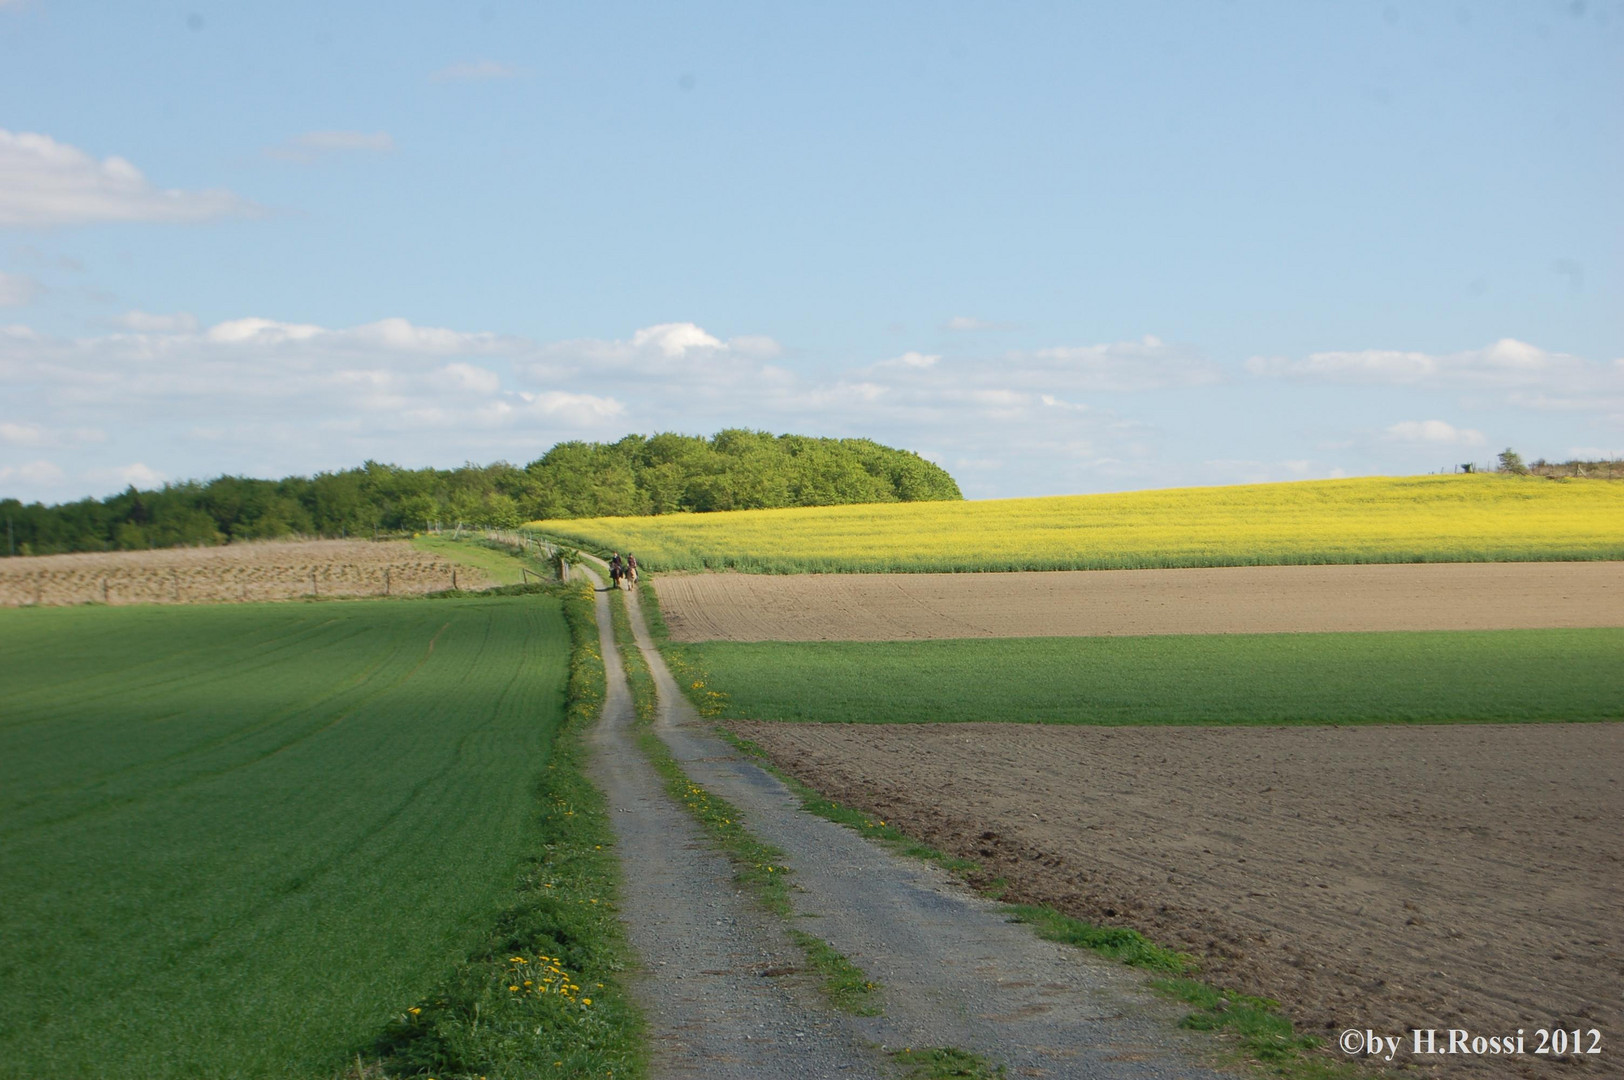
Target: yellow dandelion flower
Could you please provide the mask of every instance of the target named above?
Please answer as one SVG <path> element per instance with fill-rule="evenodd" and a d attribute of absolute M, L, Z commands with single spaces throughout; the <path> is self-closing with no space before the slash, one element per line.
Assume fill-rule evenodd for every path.
<path fill-rule="evenodd" d="M 592 1004 L 592 1000 L 589 996 L 582 999 L 582 1004 L 589 1006 Z"/>
<path fill-rule="evenodd" d="M 517 992 L 520 988 L 516 985 L 511 985 L 507 988 L 512 992 Z"/>

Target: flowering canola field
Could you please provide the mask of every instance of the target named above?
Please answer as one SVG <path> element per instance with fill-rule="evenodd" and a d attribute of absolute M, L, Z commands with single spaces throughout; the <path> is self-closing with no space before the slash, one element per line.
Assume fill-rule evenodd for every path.
<path fill-rule="evenodd" d="M 733 569 L 762 572 L 909 571 L 918 572 L 1177 567 L 1325 563 L 1624 559 L 1624 484 L 1492 475 L 1352 479 L 988 501 L 882 504 L 534 522 L 531 527 L 589 547 L 633 552 L 649 570 Z"/>

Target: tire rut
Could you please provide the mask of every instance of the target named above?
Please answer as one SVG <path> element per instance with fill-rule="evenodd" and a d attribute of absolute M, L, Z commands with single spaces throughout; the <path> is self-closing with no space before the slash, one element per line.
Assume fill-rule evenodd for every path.
<path fill-rule="evenodd" d="M 884 987 L 885 1016 L 847 1020 L 849 1027 L 883 1048 L 951 1046 L 981 1054 L 1017 1075 L 1062 1078 L 1166 1078 L 1216 1080 L 1223 1075 L 1205 1064 L 1215 1044 L 1176 1029 L 1183 1010 L 1149 993 L 1139 974 L 1091 953 L 1041 940 L 1026 927 L 1012 924 L 1001 906 L 968 892 L 932 865 L 896 856 L 845 828 L 801 810 L 798 800 L 778 779 L 713 734 L 679 689 L 649 636 L 635 591 L 627 594 L 628 611 L 639 647 L 654 677 L 659 701 L 655 728 L 692 780 L 741 808 L 756 836 L 783 849 L 795 874 L 794 910 L 803 929 L 828 941 Z M 633 863 L 628 877 L 643 872 Z"/>
<path fill-rule="evenodd" d="M 602 719 L 591 730 L 589 775 L 608 800 L 624 873 L 618 906 L 643 969 L 631 985 L 649 1021 L 653 1078 L 837 1077 L 878 1078 L 884 1075 L 879 1052 L 848 1018 L 823 1006 L 813 978 L 798 972 L 805 962 L 781 921 L 734 888 L 730 861 L 711 848 L 685 809 L 666 793 L 662 781 L 635 745 L 633 704 L 612 635 L 607 593 L 599 586 L 595 604 L 608 687 Z"/>

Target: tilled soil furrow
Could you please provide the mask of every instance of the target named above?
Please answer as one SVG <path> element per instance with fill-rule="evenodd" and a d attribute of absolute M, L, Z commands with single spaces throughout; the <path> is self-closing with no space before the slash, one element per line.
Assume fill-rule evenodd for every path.
<path fill-rule="evenodd" d="M 927 574 L 682 574 L 661 578 L 663 613 L 677 641 L 894 641 L 952 638 L 1519 629 L 1620 626 L 1624 621 L 1624 562 L 1255 566 L 1214 568 Z"/>
<path fill-rule="evenodd" d="M 798 890 L 794 901 L 801 928 L 827 940 L 884 987 L 885 1016 L 854 1021 L 873 1041 L 886 1047 L 953 1046 L 981 1054 L 1018 1074 L 1054 1077 L 1218 1077 L 1201 1063 L 1203 1045 L 1174 1026 L 1183 1011 L 1147 993 L 1138 974 L 1083 952 L 1042 941 L 1025 928 L 1011 924 L 1001 907 L 958 888 L 932 866 L 894 856 L 849 830 L 803 812 L 794 796 L 773 776 L 706 731 L 650 642 L 635 596 L 628 603 L 640 648 L 656 680 L 660 703 L 657 730 L 693 780 L 743 809 L 753 833 L 785 850 Z"/>
<path fill-rule="evenodd" d="M 650 1024 L 654 1078 L 880 1077 L 878 1055 L 846 1017 L 820 1006 L 814 980 L 797 972 L 805 961 L 779 921 L 733 887 L 730 862 L 711 848 L 685 810 L 665 793 L 662 782 L 634 744 L 632 702 L 611 632 L 607 594 L 600 591 L 595 602 L 609 687 L 602 720 L 593 728 L 590 775 L 610 803 L 624 875 L 619 904 L 644 970 L 635 987 Z"/>

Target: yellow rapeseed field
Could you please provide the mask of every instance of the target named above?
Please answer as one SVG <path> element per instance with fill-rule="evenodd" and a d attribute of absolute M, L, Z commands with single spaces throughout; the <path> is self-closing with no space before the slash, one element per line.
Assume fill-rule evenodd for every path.
<path fill-rule="evenodd" d="M 531 527 L 587 547 L 635 553 L 641 565 L 656 570 L 726 568 L 763 572 L 922 571 L 1175 567 L 1312 563 L 1624 559 L 1624 483 L 1494 475 L 1457 475 L 1353 479 L 984 501 L 882 504 L 534 522 Z"/>

